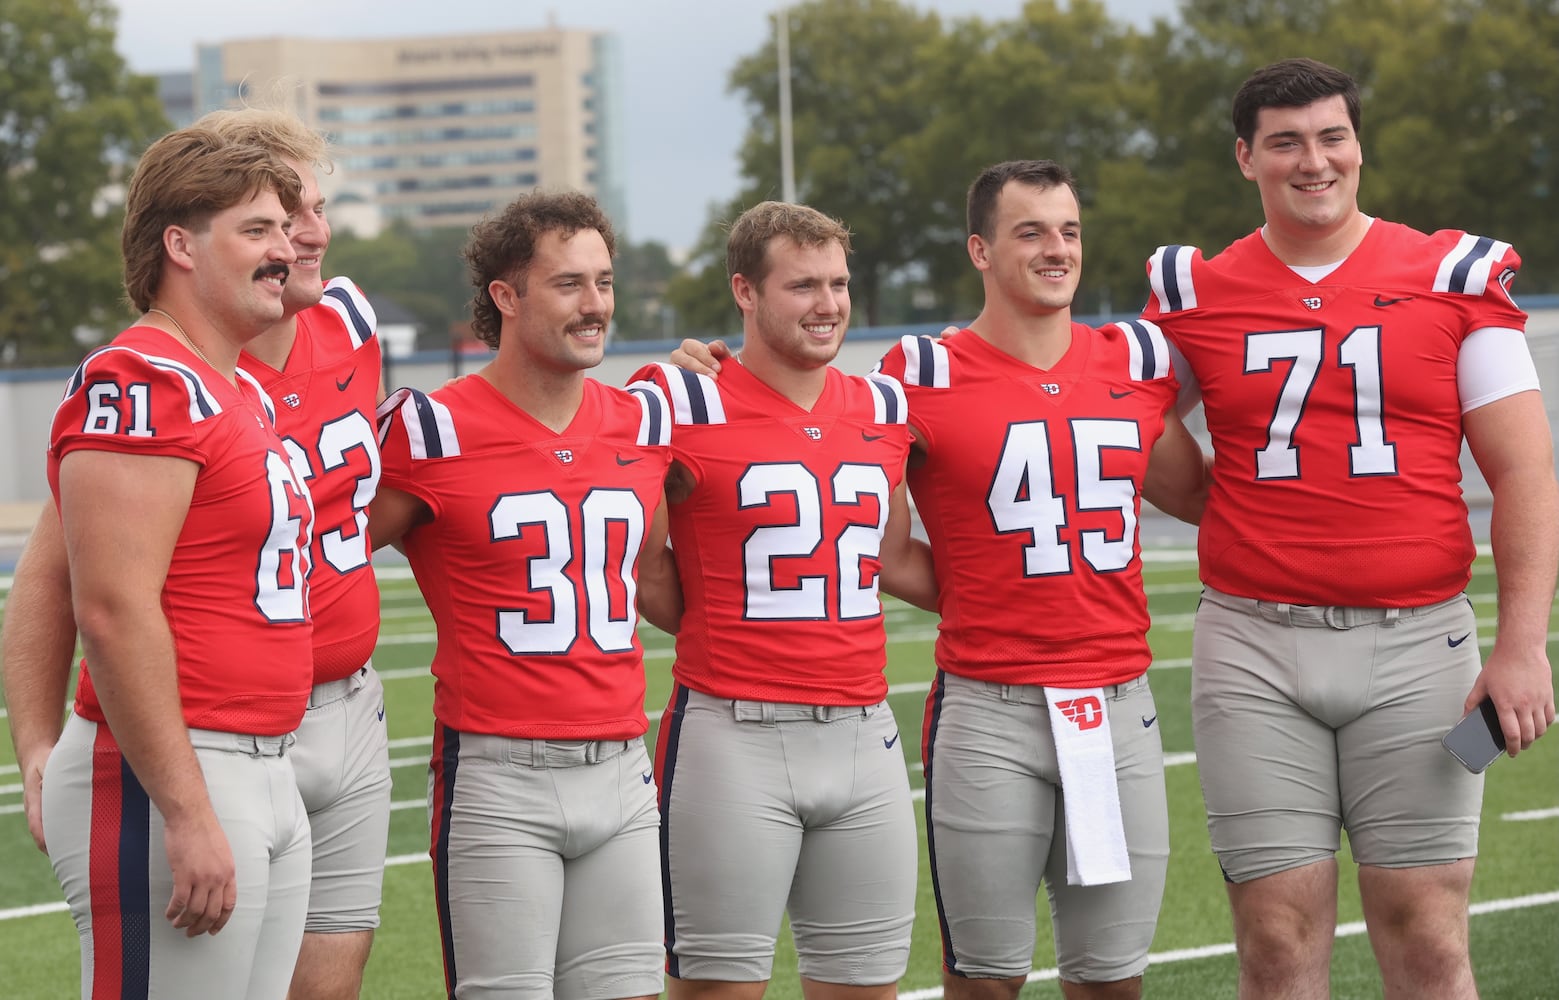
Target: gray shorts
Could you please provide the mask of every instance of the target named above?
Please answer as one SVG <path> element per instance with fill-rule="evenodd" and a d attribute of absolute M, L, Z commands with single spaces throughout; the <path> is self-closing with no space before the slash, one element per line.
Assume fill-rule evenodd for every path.
<path fill-rule="evenodd" d="M 1036 898 L 1042 881 L 1049 896 L 1058 966 L 1063 980 L 1086 983 L 1107 982 L 1139 976 L 1146 967 L 1166 878 L 1169 838 L 1162 749 L 1156 709 L 1146 676 L 1105 689 L 1122 817 L 1132 875 L 1130 881 L 1094 886 L 1068 885 L 1065 803 L 1043 687 L 977 681 L 939 671 L 928 698 L 924 752 L 927 780 L 925 805 L 933 886 L 941 923 L 944 969 L 967 978 L 1014 978 L 1031 970 L 1036 934 Z"/>
<path fill-rule="evenodd" d="M 1481 667 L 1473 607 L 1463 596 L 1427 608 L 1404 609 L 1388 619 L 1385 609 L 1306 608 L 1258 602 L 1206 589 L 1198 611 L 1193 639 L 1192 722 L 1212 844 L 1227 878 L 1239 883 L 1334 857 L 1344 828 L 1358 863 L 1392 868 L 1437 865 L 1476 855 L 1483 781 L 1460 767 L 1439 741 L 1462 715 L 1462 705 Z"/>
<path fill-rule="evenodd" d="M 546 741 L 460 733 L 438 724 L 429 781 L 434 876 L 449 996 L 464 999 L 606 1000 L 659 993 L 663 986 L 662 912 L 655 785 L 643 741 Z"/>
<path fill-rule="evenodd" d="M 895 983 L 906 971 L 912 934 L 918 863 L 917 833 L 898 727 L 886 702 L 864 707 L 818 706 L 720 699 L 679 686 L 661 726 L 657 760 L 661 783 L 663 865 L 666 873 L 666 931 L 669 973 L 681 979 L 760 983 L 771 978 L 776 936 L 788 910 L 802 976 L 819 982 L 871 986 Z"/>
<path fill-rule="evenodd" d="M 323 933 L 372 930 L 378 926 L 391 803 L 391 780 L 382 683 L 370 664 L 345 679 L 314 686 L 290 756 L 307 812 L 313 838 L 313 865 L 306 932 Z"/>
<path fill-rule="evenodd" d="M 46 766 L 42 816 L 52 862 L 80 936 L 82 996 L 156 997 L 160 1000 L 203 1000 L 217 994 L 237 1000 L 274 1000 L 286 994 L 303 934 L 310 865 L 310 830 L 286 750 L 292 737 L 251 737 L 201 730 L 189 731 L 213 808 L 227 838 L 237 876 L 237 907 L 221 933 L 190 938 L 163 916 L 172 894 L 172 876 L 165 848 L 163 819 L 103 727 L 72 713 Z"/>

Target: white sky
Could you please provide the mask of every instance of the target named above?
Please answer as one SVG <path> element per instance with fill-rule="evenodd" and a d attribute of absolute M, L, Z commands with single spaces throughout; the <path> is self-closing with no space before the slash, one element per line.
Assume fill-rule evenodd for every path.
<path fill-rule="evenodd" d="M 354 38 L 524 30 L 546 26 L 550 14 L 563 27 L 608 30 L 618 33 L 623 63 L 629 236 L 636 241 L 657 239 L 678 250 L 690 247 L 706 217 L 708 204 L 730 197 L 738 188 L 736 153 L 747 124 L 741 103 L 726 93 L 726 81 L 734 61 L 760 48 L 767 35 L 767 14 L 779 6 L 778 0 L 450 0 L 432 3 L 387 3 L 382 0 L 275 0 L 246 4 L 176 0 L 119 0 L 119 49 L 132 69 L 141 72 L 191 71 L 196 45 L 250 37 Z M 1022 0 L 913 0 L 916 6 L 954 17 L 978 14 L 988 19 L 1014 17 Z M 1176 0 L 1105 0 L 1114 16 L 1142 23 L 1174 12 Z"/>

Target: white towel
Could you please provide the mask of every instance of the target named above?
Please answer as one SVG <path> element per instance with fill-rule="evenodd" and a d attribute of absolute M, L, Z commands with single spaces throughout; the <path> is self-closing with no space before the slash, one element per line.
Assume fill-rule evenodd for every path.
<path fill-rule="evenodd" d="M 1098 885 L 1131 880 L 1130 864 L 1121 815 L 1110 726 L 1103 688 L 1071 689 L 1045 687 L 1045 691 L 1063 790 L 1068 854 L 1068 883 L 1074 885 Z"/>

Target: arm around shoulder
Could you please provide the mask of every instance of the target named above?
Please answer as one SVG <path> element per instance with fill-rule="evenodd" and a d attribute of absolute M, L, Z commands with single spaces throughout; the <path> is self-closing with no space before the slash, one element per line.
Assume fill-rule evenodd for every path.
<path fill-rule="evenodd" d="M 669 521 L 666 499 L 663 495 L 652 520 L 638 563 L 637 607 L 641 616 L 662 631 L 674 635 L 679 631 L 684 605 L 679 576 L 672 549 L 667 545 Z"/>
<path fill-rule="evenodd" d="M 889 516 L 882 540 L 880 553 L 881 565 L 880 589 L 920 609 L 933 612 L 937 610 L 938 588 L 930 545 L 911 534 L 911 518 L 908 508 L 906 486 L 901 482 L 891 496 Z"/>
<path fill-rule="evenodd" d="M 1172 406 L 1166 413 L 1163 432 L 1151 450 L 1143 487 L 1143 497 L 1164 513 L 1191 524 L 1199 524 L 1210 488 L 1213 456 L 1205 453 L 1186 427 Z"/>

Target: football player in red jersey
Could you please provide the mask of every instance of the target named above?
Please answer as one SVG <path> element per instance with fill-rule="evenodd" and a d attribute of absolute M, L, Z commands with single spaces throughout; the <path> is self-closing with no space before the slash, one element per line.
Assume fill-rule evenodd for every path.
<path fill-rule="evenodd" d="M 64 679 L 31 717 L 34 732 L 51 727 L 40 829 L 82 937 L 82 996 L 200 997 L 219 981 L 232 997 L 282 998 L 300 942 L 308 895 L 310 833 L 287 750 L 307 702 L 311 656 L 306 576 L 312 514 L 307 488 L 273 426 L 274 410 L 259 384 L 236 366 L 241 348 L 281 318 L 288 270 L 297 257 L 287 237 L 288 216 L 299 207 L 298 175 L 259 147 L 236 144 L 207 128 L 189 128 L 163 137 L 142 156 L 129 189 L 123 239 L 126 289 L 142 318 L 78 367 L 54 419 L 48 469 L 69 566 L 65 584 L 86 653 L 73 711 L 60 733 L 57 714 Z"/>
<path fill-rule="evenodd" d="M 653 997 L 662 986 L 661 886 L 653 773 L 643 742 L 645 681 L 635 602 L 647 575 L 671 572 L 662 499 L 671 429 L 665 398 L 655 386 L 608 387 L 583 375 L 601 361 L 613 306 L 613 228 L 594 200 L 584 195 L 538 193 L 522 197 L 475 228 L 465 251 L 476 290 L 473 329 L 498 353 L 489 366 L 429 394 L 401 389 L 380 408 L 383 475 L 371 516 L 374 546 L 401 541 L 436 624 L 434 742 L 429 781 L 431 846 L 447 988 L 450 996 Z"/>
<path fill-rule="evenodd" d="M 309 918 L 291 993 L 295 997 L 344 1000 L 357 997 L 378 916 L 391 787 L 381 686 L 368 661 L 378 634 L 378 592 L 369 563 L 365 520 L 379 472 L 372 417 L 380 393 L 380 356 L 372 309 L 349 279 L 322 280 L 322 261 L 331 236 L 313 167 L 326 163 L 325 138 L 288 114 L 257 109 L 212 112 L 196 123 L 234 141 L 266 148 L 300 175 L 303 205 L 291 218 L 290 239 L 298 256 L 289 269 L 282 320 L 245 344 L 238 365 L 258 379 L 276 405 L 276 424 L 298 472 L 308 483 L 315 510 L 309 581 L 314 653 L 314 686 L 290 755 L 309 816 L 313 846 Z M 26 807 L 35 836 L 43 847 L 37 776 L 60 730 L 55 704 L 63 698 L 75 633 L 69 607 L 68 568 L 55 510 L 47 506 L 40 517 L 12 594 L 29 614 L 6 628 L 7 669 L 28 682 L 11 720 L 21 759 L 27 759 Z M 43 607 L 39 581 L 46 576 L 59 582 L 51 606 Z M 42 571 L 46 550 L 54 552 L 52 572 Z M 61 641 L 35 642 L 47 630 Z"/>
<path fill-rule="evenodd" d="M 1012 161 L 983 171 L 969 191 L 969 254 L 984 280 L 986 306 L 970 327 L 939 340 L 907 337 L 878 367 L 902 382 L 910 403 L 909 483 L 934 553 L 942 625 L 923 738 L 933 885 L 942 925 L 945 995 L 958 998 L 1016 997 L 1032 964 L 1036 896 L 1042 881 L 1050 893 L 1063 991 L 1068 997 L 1137 997 L 1163 889 L 1169 841 L 1157 716 L 1145 675 L 1150 659 L 1136 528 L 1142 494 L 1176 515 L 1195 520 L 1205 487 L 1204 458 L 1172 409 L 1178 388 L 1163 339 L 1151 324 L 1135 322 L 1094 329 L 1071 321 L 1070 307 L 1083 264 L 1080 213 L 1070 172 L 1050 161 Z M 673 358 L 691 364 L 710 356 L 694 341 Z"/>
<path fill-rule="evenodd" d="M 908 961 L 916 888 L 916 832 L 899 730 L 886 699 L 886 641 L 877 581 L 894 573 L 928 608 L 936 599 L 928 549 L 911 539 L 903 476 L 909 441 L 903 388 L 893 379 L 849 376 L 832 367 L 850 320 L 849 232 L 840 222 L 806 206 L 766 201 L 744 212 L 730 227 L 726 269 L 746 333 L 742 352 L 716 382 L 667 365 L 651 365 L 634 377 L 658 384 L 670 402 L 675 426 L 667 487 L 672 541 L 685 605 L 677 633 L 674 685 L 657 746 L 669 993 L 672 998 L 760 999 L 771 977 L 776 936 L 788 911 L 806 996 L 839 1000 L 891 999 Z"/>
<path fill-rule="evenodd" d="M 1346 73 L 1312 60 L 1291 58 L 1253 73 L 1233 99 L 1236 162 L 1261 195 L 1266 225 L 1207 260 L 1193 247 L 1162 246 L 1148 262 L 1152 293 L 1144 317 L 1160 325 L 1199 387 L 1217 458 L 1198 545 L 1205 592 L 1195 625 L 1192 718 L 1212 841 L 1229 884 L 1243 997 L 1325 997 L 1335 922 L 1339 829 L 1348 830 L 1368 929 L 1388 996 L 1468 997 L 1476 994 L 1468 953 L 1467 908 L 1483 786 L 1438 745 L 1460 715 L 1492 697 L 1512 756 L 1531 745 L 1555 717 L 1546 635 L 1559 555 L 1559 501 L 1549 429 L 1519 310 L 1507 291 L 1521 261 L 1510 245 L 1455 230 L 1427 234 L 1361 213 L 1357 198 L 1361 162 L 1359 89 Z M 1464 596 L 1474 552 L 1458 459 L 1464 439 L 1493 492 L 1492 539 L 1499 593 L 1499 628 L 1487 662 L 1481 665 L 1473 606 Z"/>

